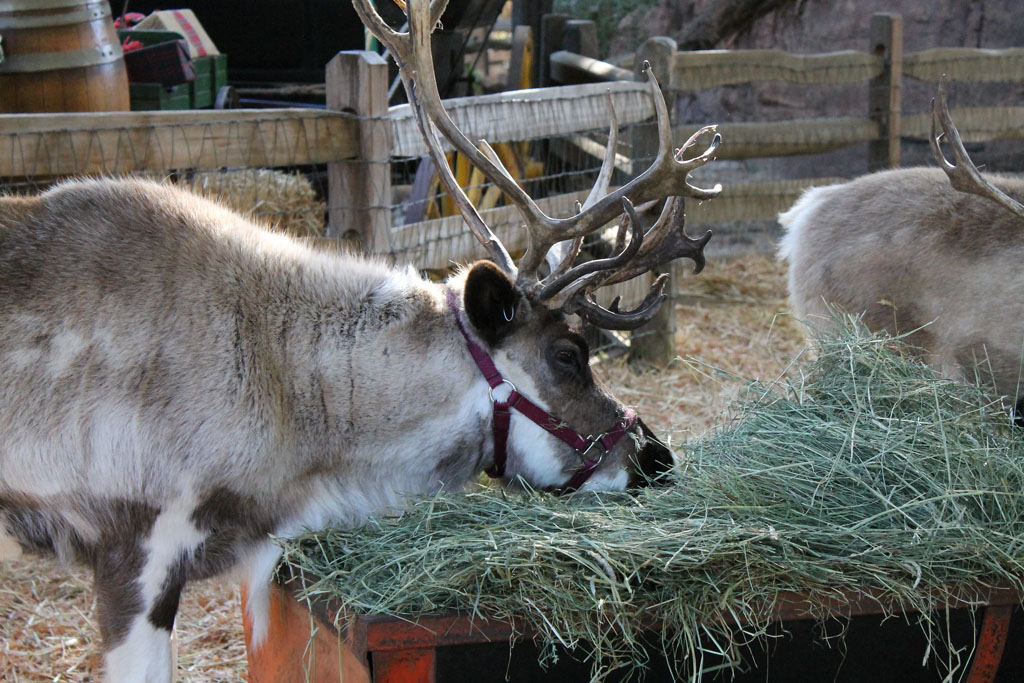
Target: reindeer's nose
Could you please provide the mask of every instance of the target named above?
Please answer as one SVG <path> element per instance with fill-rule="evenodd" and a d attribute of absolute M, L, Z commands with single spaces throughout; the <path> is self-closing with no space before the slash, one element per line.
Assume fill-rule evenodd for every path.
<path fill-rule="evenodd" d="M 669 477 L 663 475 L 674 465 L 672 452 L 646 425 L 642 420 L 638 420 L 642 435 L 642 442 L 636 456 L 638 469 L 631 478 L 630 487 L 634 488 L 652 485 L 664 485 L 669 483 Z"/>

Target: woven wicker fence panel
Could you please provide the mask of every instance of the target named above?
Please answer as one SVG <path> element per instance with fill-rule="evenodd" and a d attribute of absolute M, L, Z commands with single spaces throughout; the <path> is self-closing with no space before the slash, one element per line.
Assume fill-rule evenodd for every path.
<path fill-rule="evenodd" d="M 638 82 L 612 82 L 538 89 L 447 100 L 445 106 L 454 122 L 471 140 L 506 141 L 539 139 L 585 131 L 608 126 L 611 120 L 608 101 L 610 95 L 619 125 L 626 125 L 654 117 L 654 105 L 649 95 L 651 86 Z M 408 105 L 399 105 L 390 109 L 389 118 L 393 121 L 395 157 L 422 156 L 427 151 Z M 445 151 L 451 151 L 453 147 L 445 140 L 441 140 Z"/>
<path fill-rule="evenodd" d="M 711 50 L 676 53 L 673 63 L 670 87 L 679 90 L 695 90 L 727 85 L 761 81 L 784 81 L 796 83 L 827 83 L 832 84 L 863 81 L 882 74 L 882 58 L 855 51 L 801 55 L 788 53 L 778 50 Z"/>
<path fill-rule="evenodd" d="M 966 48 L 939 48 L 904 55 L 903 70 L 905 76 L 928 82 L 937 82 L 944 75 L 951 81 L 1021 82 L 1024 78 L 1024 48 L 994 49 Z"/>
<path fill-rule="evenodd" d="M 879 139 L 880 133 L 879 123 L 866 118 L 852 117 L 809 119 L 772 122 L 743 122 L 718 124 L 718 130 L 723 139 L 716 158 L 725 159 L 739 159 L 819 153 L 855 144 Z M 674 139 L 686 139 L 700 127 L 693 124 L 686 124 L 673 129 Z"/>
<path fill-rule="evenodd" d="M 950 114 L 964 142 L 984 142 L 996 139 L 1024 139 L 1024 107 L 1007 107 L 972 107 L 951 109 Z M 903 137 L 925 139 L 930 135 L 931 113 L 903 116 L 902 131 Z"/>

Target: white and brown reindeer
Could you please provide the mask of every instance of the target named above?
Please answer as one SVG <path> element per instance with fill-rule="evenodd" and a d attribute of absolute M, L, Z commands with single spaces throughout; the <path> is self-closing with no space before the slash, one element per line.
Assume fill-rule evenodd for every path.
<path fill-rule="evenodd" d="M 169 681 L 174 678 L 171 633 L 181 591 L 186 582 L 236 569 L 247 584 L 255 645 L 266 631 L 268 586 L 281 552 L 272 539 L 327 525 L 352 525 L 403 505 L 409 496 L 460 487 L 484 470 L 512 485 L 519 480 L 539 489 L 620 489 L 643 484 L 671 466 L 671 452 L 591 375 L 587 345 L 569 321 L 572 314 L 609 329 L 632 329 L 651 318 L 662 299 L 660 279 L 636 310 L 600 307 L 591 296 L 597 287 L 632 277 L 668 260 L 686 255 L 700 265 L 705 241 L 686 238 L 676 209 L 682 195 L 706 198 L 718 193 L 689 185 L 688 172 L 712 159 L 718 140 L 692 161 L 673 155 L 665 104 L 651 75 L 663 148 L 649 170 L 620 189 L 608 192 L 615 140 L 590 198 L 571 219 L 548 219 L 513 181 L 484 142 L 479 150 L 449 121 L 433 81 L 429 35 L 446 3 L 412 3 L 407 34 L 390 31 L 366 0 L 356 4 L 365 21 L 395 55 L 437 168 L 494 262 L 480 261 L 441 284 L 364 258 L 318 251 L 256 225 L 218 205 L 165 185 L 134 179 L 76 180 L 31 198 L 0 199 L 0 550 L 50 553 L 93 569 L 106 676 L 111 681 Z M 520 209 L 532 241 L 518 268 L 457 187 L 436 138 L 435 126 L 509 195 Z M 573 265 L 582 237 L 622 214 L 619 253 L 607 259 Z M 660 219 L 645 231 L 626 197 L 638 203 L 670 198 Z M 538 277 L 545 254 L 564 239 L 573 243 L 549 275 Z"/>
<path fill-rule="evenodd" d="M 780 243 L 779 256 L 789 261 L 788 286 L 792 312 L 812 326 L 831 326 L 836 308 L 861 316 L 868 329 L 906 335 L 908 343 L 921 350 L 925 361 L 943 376 L 963 382 L 975 382 L 1015 401 L 1024 397 L 1024 308 L 1018 287 L 1024 255 L 1024 179 L 981 173 L 971 161 L 949 113 L 942 85 L 932 105 L 931 147 L 940 168 L 910 168 L 873 173 L 842 184 L 808 189 L 779 219 L 786 231 Z M 946 160 L 940 147 L 937 120 L 950 144 L 956 163 Z"/>

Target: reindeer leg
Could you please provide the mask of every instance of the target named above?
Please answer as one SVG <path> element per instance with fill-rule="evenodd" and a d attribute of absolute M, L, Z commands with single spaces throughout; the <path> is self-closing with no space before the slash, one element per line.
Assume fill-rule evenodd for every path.
<path fill-rule="evenodd" d="M 149 604 L 141 579 L 146 560 L 144 550 L 136 543 L 104 548 L 99 552 L 94 564 L 98 619 L 104 646 L 104 665 L 106 680 L 111 683 L 125 681 L 144 683 L 170 683 L 173 679 L 171 664 L 170 630 L 154 624 L 148 619 Z"/>
<path fill-rule="evenodd" d="M 191 510 L 188 506 L 172 505 L 156 514 L 146 537 L 105 548 L 96 555 L 95 572 L 98 613 L 105 649 L 104 661 L 107 679 L 112 682 L 169 683 L 174 679 L 176 654 L 172 634 L 181 592 L 188 577 L 191 561 L 205 534 L 196 529 L 190 518 Z"/>

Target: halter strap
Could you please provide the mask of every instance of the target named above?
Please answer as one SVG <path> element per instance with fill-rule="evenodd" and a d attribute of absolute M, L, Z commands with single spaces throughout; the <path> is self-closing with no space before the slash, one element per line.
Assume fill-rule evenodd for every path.
<path fill-rule="evenodd" d="M 587 481 L 600 464 L 605 454 L 611 450 L 636 422 L 636 414 L 630 409 L 625 407 L 625 413 L 610 430 L 595 437 L 589 436 L 585 437 L 520 393 L 512 382 L 505 379 L 498 370 L 490 356 L 469 334 L 462 320 L 455 293 L 450 288 L 447 292 L 447 302 L 454 313 L 458 327 L 464 338 L 471 355 L 490 387 L 489 393 L 493 406 L 494 463 L 484 471 L 492 478 L 501 478 L 504 474 L 508 456 L 507 447 L 512 408 L 516 410 L 542 428 L 572 447 L 580 454 L 582 465 L 564 486 L 556 490 L 560 494 L 575 491 Z M 506 399 L 495 398 L 493 391 L 503 384 L 508 385 L 511 389 Z M 593 452 L 599 446 L 599 452 Z"/>

